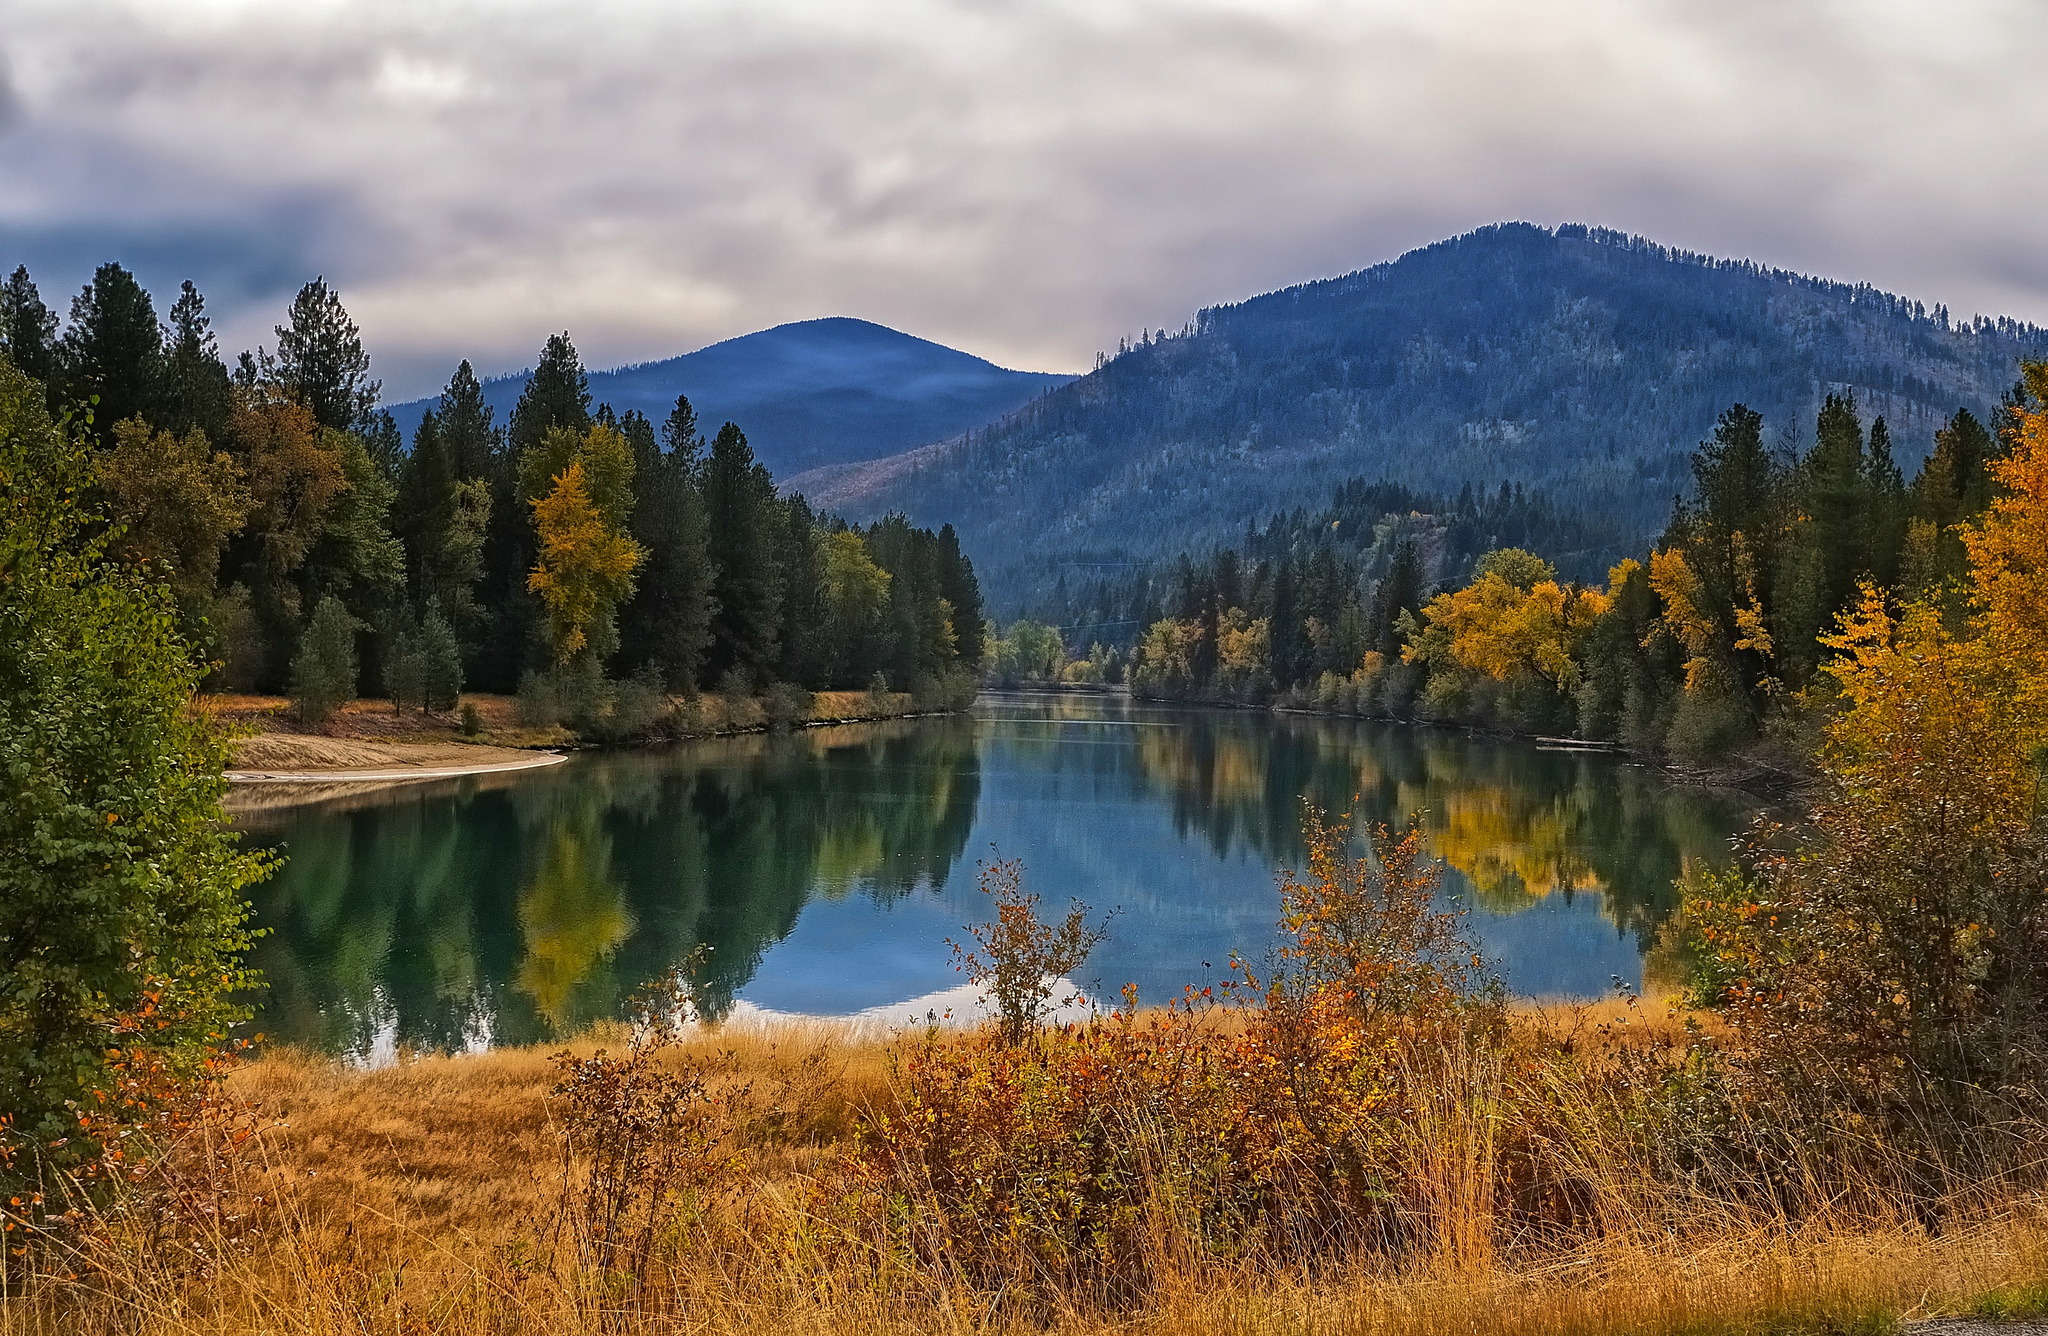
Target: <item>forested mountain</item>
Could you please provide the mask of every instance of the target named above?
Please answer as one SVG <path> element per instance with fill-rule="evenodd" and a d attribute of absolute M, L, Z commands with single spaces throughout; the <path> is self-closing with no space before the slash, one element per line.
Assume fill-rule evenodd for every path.
<path fill-rule="evenodd" d="M 821 466 L 872 459 L 951 437 L 1001 417 L 1071 377 L 1004 369 L 977 357 L 873 323 L 849 318 L 828 318 L 780 325 L 665 360 L 588 374 L 592 400 L 661 421 L 680 395 L 688 397 L 706 422 L 743 422 L 756 455 L 776 476 Z M 532 375 L 531 371 L 483 381 L 484 402 L 505 422 Z M 389 409 L 408 440 L 434 399 L 420 399 Z"/>
<path fill-rule="evenodd" d="M 989 427 L 888 460 L 821 470 L 784 484 L 848 516 L 903 511 L 918 522 L 951 521 L 1004 615 L 1045 599 L 1058 583 L 1243 538 L 1246 526 L 1295 509 L 1321 512 L 1344 480 L 1391 481 L 1443 496 L 1519 483 L 1571 521 L 1573 553 L 1536 541 L 1570 575 L 1595 573 L 1656 535 L 1689 482 L 1688 453 L 1736 400 L 1761 412 L 1772 448 L 1800 450 L 1826 394 L 1852 395 L 1864 413 L 1886 418 L 1899 462 L 1909 472 L 1928 451 L 1935 429 L 1961 407 L 1985 416 L 2016 377 L 2019 357 L 2048 353 L 2048 330 L 2007 320 L 1963 322 L 1884 292 L 1681 251 L 1605 230 L 1512 223 L 1485 228 L 1368 269 L 1203 311 L 1182 331 L 1122 348 L 1093 372 Z"/>

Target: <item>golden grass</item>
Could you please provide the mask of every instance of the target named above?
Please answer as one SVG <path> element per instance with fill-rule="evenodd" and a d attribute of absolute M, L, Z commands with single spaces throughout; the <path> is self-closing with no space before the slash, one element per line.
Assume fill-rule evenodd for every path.
<path fill-rule="evenodd" d="M 1564 1249 L 1502 1247 L 1484 1215 L 1489 1156 L 1483 1073 L 1445 1071 L 1431 1083 L 1433 1106 L 1419 1111 L 1434 1162 L 1418 1167 L 1447 1223 L 1434 1250 L 1399 1263 L 1356 1263 L 1317 1275 L 1177 1262 L 1162 1229 L 1160 1281 L 1141 1308 L 1111 1311 L 973 1292 L 931 1272 L 864 1255 L 815 1216 L 803 1188 L 845 1151 L 862 1113 L 891 1105 L 891 1046 L 822 1024 L 697 1032 L 674 1056 L 716 1062 L 719 1092 L 744 1090 L 751 1109 L 777 1112 L 779 1133 L 749 1139 L 746 1183 L 678 1235 L 679 1262 L 652 1299 L 626 1304 L 600 1279 L 541 1266 L 562 1188 L 553 1049 L 520 1047 L 471 1056 L 427 1056 L 368 1071 L 299 1052 L 275 1051 L 233 1075 L 230 1089 L 271 1121 L 243 1188 L 268 1199 L 249 1245 L 217 1251 L 211 1272 L 163 1266 L 127 1221 L 78 1282 L 0 1298 L 0 1336 L 161 1332 L 184 1336 L 447 1332 L 463 1336 L 582 1336 L 586 1333 L 1074 1333 L 1379 1334 L 1536 1336 L 1886 1330 L 1894 1316 L 1962 1310 L 1984 1292 L 2048 1274 L 2048 1198 L 1979 1203 L 1932 1235 L 1912 1220 L 1811 1218 L 1795 1227 L 1765 1211 L 1703 1201 L 1687 1228 L 1624 1218 L 1595 1241 Z M 1682 1038 L 1684 1021 L 1661 1002 L 1526 1005 L 1515 1023 L 1597 1057 L 1641 1037 Z M 583 1055 L 624 1038 L 612 1028 L 569 1046 Z"/>

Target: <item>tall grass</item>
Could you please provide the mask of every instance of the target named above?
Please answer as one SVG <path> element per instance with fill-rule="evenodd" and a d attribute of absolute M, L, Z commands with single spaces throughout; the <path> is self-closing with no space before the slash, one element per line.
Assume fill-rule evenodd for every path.
<path fill-rule="evenodd" d="M 0 1333 L 271 1333 L 1012 1332 L 1706 1333 L 1887 1331 L 1899 1313 L 1947 1310 L 2040 1275 L 2048 1254 L 2048 1135 L 2034 1091 L 1888 1084 L 1875 1100 L 1815 1051 L 1788 1083 L 1783 1063 L 1745 1066 L 1738 1036 L 1646 1003 L 1511 1009 L 1444 913 L 1415 829 L 1374 832 L 1372 859 L 1349 858 L 1346 829 L 1311 816 L 1309 870 L 1282 878 L 1287 946 L 1270 975 L 1241 970 L 1231 1006 L 1204 995 L 1064 1026 L 1014 1025 L 875 1041 L 830 1026 L 743 1030 L 677 1026 L 683 993 L 565 1049 L 419 1059 L 369 1073 L 279 1052 L 238 1073 L 120 1194 L 14 1252 Z M 1059 939 L 1051 930 L 986 938 L 1028 953 Z"/>

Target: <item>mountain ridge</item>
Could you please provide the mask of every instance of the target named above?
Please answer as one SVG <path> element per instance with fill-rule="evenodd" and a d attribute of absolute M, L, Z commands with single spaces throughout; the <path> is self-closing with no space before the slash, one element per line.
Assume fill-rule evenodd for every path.
<path fill-rule="evenodd" d="M 859 462 L 940 440 L 1004 415 L 1072 377 L 1003 368 L 977 356 L 862 319 L 838 316 L 783 324 L 713 343 L 689 353 L 587 373 L 593 405 L 609 402 L 618 413 L 637 409 L 659 423 L 684 393 L 709 427 L 733 420 L 746 432 L 758 458 L 778 475 L 829 464 Z M 503 424 L 532 370 L 483 380 L 484 397 Z M 392 405 L 390 410 L 408 440 L 434 397 Z"/>
<path fill-rule="evenodd" d="M 1648 540 L 1688 481 L 1686 457 L 1724 407 L 1741 399 L 1765 414 L 1780 447 L 1802 440 L 1824 393 L 1854 392 L 1866 415 L 1885 414 L 1904 469 L 1925 453 L 1935 427 L 1960 406 L 1985 414 L 2015 379 L 2019 357 L 2048 355 L 2048 330 L 2010 319 L 1950 323 L 1946 312 L 1863 285 L 1818 279 L 1740 259 L 1720 259 L 1585 225 L 1501 223 L 1352 272 L 1205 309 L 1179 333 L 1129 346 L 1093 371 L 988 425 L 902 456 L 784 480 L 820 506 L 857 518 L 899 509 L 920 523 L 953 522 L 999 601 L 1014 607 L 1068 566 L 1147 560 L 1232 539 L 1248 524 L 1297 507 L 1317 508 L 1340 481 L 1368 477 L 1454 494 L 1463 485 L 1526 484 L 1605 513 L 1619 547 Z"/>

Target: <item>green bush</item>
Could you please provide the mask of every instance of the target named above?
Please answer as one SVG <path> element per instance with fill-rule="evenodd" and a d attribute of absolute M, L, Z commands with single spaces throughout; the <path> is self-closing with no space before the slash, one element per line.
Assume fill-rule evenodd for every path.
<path fill-rule="evenodd" d="M 123 1132 L 144 1125 L 194 1077 L 248 1010 L 234 1000 L 255 982 L 239 962 L 250 936 L 243 890 L 267 874 L 270 858 L 240 850 L 221 813 L 228 748 L 187 706 L 202 670 L 177 632 L 177 607 L 166 589 L 108 557 L 106 517 L 86 507 L 94 482 L 88 452 L 45 412 L 43 387 L 0 361 L 0 771 L 6 786 L 0 810 L 0 1111 L 7 1115 L 0 1164 L 25 1177 L 45 1166 L 91 1170 L 100 1150 L 119 1140 L 131 1160 L 142 1149 Z"/>

